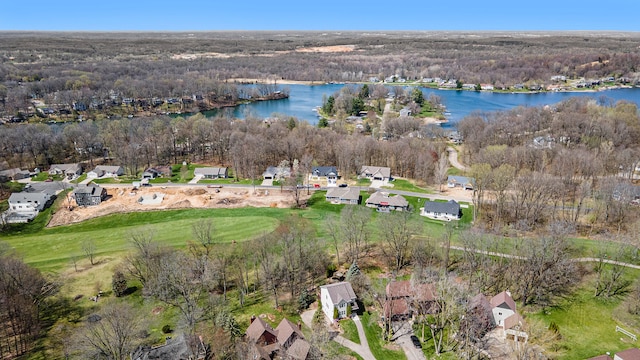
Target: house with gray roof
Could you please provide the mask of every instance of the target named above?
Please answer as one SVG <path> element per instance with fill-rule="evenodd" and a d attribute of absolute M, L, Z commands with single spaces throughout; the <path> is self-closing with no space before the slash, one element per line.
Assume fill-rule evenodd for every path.
<path fill-rule="evenodd" d="M 323 311 L 328 319 L 335 320 L 347 317 L 348 309 L 350 307 L 352 311 L 358 310 L 358 306 L 356 301 L 357 297 L 349 282 L 341 282 L 337 283 L 326 285 L 320 287 L 320 299 Z M 336 309 L 337 317 L 334 317 L 334 309 Z"/>
<path fill-rule="evenodd" d="M 124 170 L 122 166 L 118 166 L 98 165 L 91 171 L 87 172 L 87 178 L 113 177 L 120 176 L 124 174 Z"/>
<path fill-rule="evenodd" d="M 77 163 L 70 164 L 55 164 L 51 165 L 48 173 L 51 175 L 64 175 L 67 179 L 71 180 L 82 174 L 83 169 L 81 164 Z"/>
<path fill-rule="evenodd" d="M 193 171 L 195 176 L 201 175 L 200 176 L 205 179 L 213 179 L 228 178 L 228 169 L 225 167 L 203 167 L 201 168 L 197 168 Z"/>
<path fill-rule="evenodd" d="M 337 186 L 338 172 L 337 168 L 334 166 L 317 166 L 312 168 L 312 171 L 310 176 L 310 180 L 317 180 L 326 179 L 327 183 L 327 186 Z"/>
<path fill-rule="evenodd" d="M 22 170 L 18 168 L 11 168 L 13 169 L 9 169 L 0 171 L 0 176 L 4 176 L 11 180 L 18 180 L 28 178 L 30 177 L 30 172 L 26 170 Z"/>
<path fill-rule="evenodd" d="M 420 215 L 431 218 L 437 220 L 446 220 L 444 221 L 458 220 L 462 217 L 461 206 L 454 200 L 450 200 L 447 202 L 443 202 L 425 201 L 424 206 L 420 210 Z"/>
<path fill-rule="evenodd" d="M 366 178 L 372 180 L 378 180 L 388 182 L 391 178 L 390 167 L 366 166 L 362 166 L 359 173 L 359 178 Z"/>
<path fill-rule="evenodd" d="M 73 195 L 75 199 L 78 206 L 94 206 L 99 204 L 106 199 L 107 195 L 106 189 L 101 187 L 97 185 L 93 185 L 80 186 L 74 190 Z"/>
<path fill-rule="evenodd" d="M 447 181 L 447 186 L 450 188 L 460 187 L 464 189 L 465 190 L 473 190 L 474 188 L 475 183 L 475 179 L 473 178 L 463 176 L 449 175 Z"/>
<path fill-rule="evenodd" d="M 44 192 L 20 192 L 11 194 L 8 200 L 9 209 L 1 215 L 6 223 L 25 223 L 32 220 L 43 210 L 50 206 L 55 197 Z"/>
<path fill-rule="evenodd" d="M 375 208 L 378 212 L 403 211 L 409 211 L 409 204 L 407 200 L 400 195 L 390 196 L 389 192 L 377 191 L 368 198 L 365 203 L 367 207 Z"/>
<path fill-rule="evenodd" d="M 360 192 L 358 188 L 346 187 L 332 187 L 327 190 L 326 196 L 326 200 L 334 204 L 351 204 L 355 205 L 359 204 L 360 200 Z"/>
<path fill-rule="evenodd" d="M 189 336 L 182 334 L 173 338 L 168 338 L 165 344 L 163 345 L 151 347 L 152 346 L 141 346 L 129 355 L 132 360 L 154 360 L 161 359 L 184 360 L 198 360 L 206 358 L 207 352 L 205 345 L 198 336 Z"/>
<path fill-rule="evenodd" d="M 269 166 L 262 175 L 264 180 L 278 180 L 290 177 L 291 175 L 291 169 L 287 168 L 283 168 L 274 166 Z"/>

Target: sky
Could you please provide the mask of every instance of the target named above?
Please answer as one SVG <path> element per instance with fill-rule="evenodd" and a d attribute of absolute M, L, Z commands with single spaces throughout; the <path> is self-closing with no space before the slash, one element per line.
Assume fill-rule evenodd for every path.
<path fill-rule="evenodd" d="M 518 31 L 575 30 L 640 31 L 640 1 L 636 0 L 494 0 L 370 0 L 366 1 L 334 0 L 234 0 L 106 0 L 0 0 L 0 30 L 77 31 L 199 31 L 222 30 L 360 30 L 368 31 L 445 30 Z"/>

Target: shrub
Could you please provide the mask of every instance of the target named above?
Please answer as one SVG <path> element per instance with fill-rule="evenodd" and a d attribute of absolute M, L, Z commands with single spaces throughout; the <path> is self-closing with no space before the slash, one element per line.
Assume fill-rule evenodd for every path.
<path fill-rule="evenodd" d="M 171 333 L 172 332 L 171 328 L 169 324 L 167 324 L 162 327 L 162 332 L 165 334 Z"/>
<path fill-rule="evenodd" d="M 126 294 L 127 288 L 127 281 L 124 275 L 121 271 L 115 271 L 115 272 L 112 278 L 112 288 L 113 292 L 116 297 L 120 297 Z"/>

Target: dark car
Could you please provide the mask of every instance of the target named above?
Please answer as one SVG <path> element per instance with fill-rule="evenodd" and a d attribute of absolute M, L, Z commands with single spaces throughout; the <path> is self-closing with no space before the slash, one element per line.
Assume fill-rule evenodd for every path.
<path fill-rule="evenodd" d="M 420 349 L 422 348 L 421 343 L 417 336 L 413 335 L 410 336 L 412 342 L 415 347 L 416 348 Z"/>
<path fill-rule="evenodd" d="M 338 186 L 342 188 L 346 187 L 349 185 L 347 184 L 339 184 Z"/>

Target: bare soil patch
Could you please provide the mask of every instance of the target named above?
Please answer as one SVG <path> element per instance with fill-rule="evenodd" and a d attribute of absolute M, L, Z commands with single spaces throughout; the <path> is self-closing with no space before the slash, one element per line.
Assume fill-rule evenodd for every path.
<path fill-rule="evenodd" d="M 74 206 L 71 211 L 66 207 L 67 201 L 63 202 L 64 205 L 57 209 L 48 225 L 50 227 L 65 225 L 115 213 L 155 210 L 190 208 L 229 208 L 252 207 L 266 207 L 289 208 L 295 204 L 291 193 L 277 189 L 269 190 L 259 190 L 254 193 L 253 189 L 235 188 L 228 188 L 216 189 L 188 187 L 154 187 L 144 188 L 134 191 L 130 188 L 118 187 L 107 187 L 108 199 L 97 206 L 85 207 Z M 137 200 L 144 196 L 151 196 L 155 193 L 160 193 L 165 196 L 161 204 L 151 205 L 140 204 Z"/>

